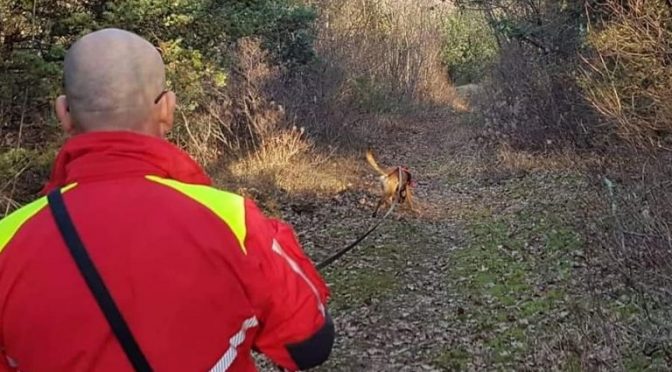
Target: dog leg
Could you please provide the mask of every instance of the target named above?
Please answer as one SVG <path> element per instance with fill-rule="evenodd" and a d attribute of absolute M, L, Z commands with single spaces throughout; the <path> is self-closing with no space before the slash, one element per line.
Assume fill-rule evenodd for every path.
<path fill-rule="evenodd" d="M 384 200 L 385 199 L 380 199 L 378 202 L 376 207 L 372 215 L 373 218 L 377 217 L 378 212 L 381 206 L 385 203 Z"/>
<path fill-rule="evenodd" d="M 416 208 L 413 202 L 413 196 L 410 188 L 407 191 L 407 195 L 406 202 L 409 208 L 416 216 L 420 215 L 420 211 L 417 209 Z"/>

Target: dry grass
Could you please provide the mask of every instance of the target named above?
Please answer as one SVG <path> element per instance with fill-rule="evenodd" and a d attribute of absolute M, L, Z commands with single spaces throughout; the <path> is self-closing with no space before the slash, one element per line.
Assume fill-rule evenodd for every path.
<path fill-rule="evenodd" d="M 601 3 L 591 10 L 600 20 L 590 34 L 588 40 L 594 49 L 594 54 L 584 59 L 585 63 L 583 85 L 588 98 L 597 111 L 615 125 L 617 134 L 622 138 L 638 146 L 653 147 L 660 147 L 672 150 L 671 138 L 672 134 L 672 68 L 669 51 L 672 46 L 672 8 L 667 0 L 629 0 L 625 1 L 609 0 Z"/>
<path fill-rule="evenodd" d="M 497 164 L 505 169 L 519 171 L 585 171 L 604 165 L 604 160 L 599 155 L 592 153 L 586 153 L 580 154 L 574 149 L 565 148 L 558 150 L 550 151 L 542 154 L 515 149 L 507 144 L 501 144 L 497 150 Z"/>
<path fill-rule="evenodd" d="M 330 156 L 321 154 L 302 136 L 303 132 L 297 128 L 278 134 L 266 140 L 259 150 L 231 164 L 229 170 L 238 183 L 262 190 L 279 190 L 294 195 L 312 194 L 316 196 L 332 195 L 346 190 L 352 179 L 352 170 L 336 164 L 335 160 Z"/>

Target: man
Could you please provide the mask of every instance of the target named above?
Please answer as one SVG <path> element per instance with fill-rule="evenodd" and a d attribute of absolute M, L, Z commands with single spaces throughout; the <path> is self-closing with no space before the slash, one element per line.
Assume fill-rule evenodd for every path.
<path fill-rule="evenodd" d="M 45 195 L 0 221 L 0 351 L 6 363 L 0 369 L 27 371 L 127 371 L 133 369 L 163 371 L 255 371 L 251 350 L 261 351 L 276 364 L 288 370 L 307 369 L 323 363 L 329 357 L 334 339 L 334 327 L 325 306 L 330 291 L 300 247 L 291 228 L 280 221 L 267 218 L 248 199 L 210 187 L 210 180 L 191 158 L 162 138 L 172 128 L 176 94 L 164 90 L 165 75 L 162 57 L 149 42 L 132 33 L 116 29 L 106 29 L 86 35 L 71 47 L 64 62 L 65 95 L 58 98 L 54 107 L 63 129 L 72 136 L 58 154 Z M 92 263 L 111 299 L 105 306 L 99 287 L 96 293 L 74 252 L 77 242 L 78 236 Z M 123 325 L 129 333 L 126 339 L 116 331 Z M 115 304 L 120 318 L 108 318 Z M 72 233 L 63 226 L 71 221 Z"/>

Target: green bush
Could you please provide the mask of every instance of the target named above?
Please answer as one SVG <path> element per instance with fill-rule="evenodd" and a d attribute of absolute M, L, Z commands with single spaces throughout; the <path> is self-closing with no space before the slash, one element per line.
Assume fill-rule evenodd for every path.
<path fill-rule="evenodd" d="M 62 92 L 62 66 L 66 51 L 76 39 L 89 32 L 110 27 L 125 29 L 139 34 L 157 46 L 165 60 L 168 86 L 177 93 L 179 105 L 175 128 L 170 138 L 203 162 L 214 160 L 225 145 L 224 133 L 236 136 L 222 126 L 228 125 L 224 116 L 232 87 L 227 87 L 235 59 L 233 55 L 234 46 L 243 38 L 258 38 L 273 64 L 293 69 L 313 59 L 313 22 L 316 16 L 314 11 L 297 0 L 116 0 L 62 0 L 49 2 L 28 0 L 0 0 L 0 126 L 4 130 L 0 142 L 0 185 L 6 186 L 0 197 L 13 208 L 31 199 L 45 180 L 54 151 L 44 151 L 58 143 L 57 128 L 53 123 L 53 99 Z M 212 107 L 224 108 L 212 114 Z M 34 158 L 40 161 L 27 161 Z"/>
<path fill-rule="evenodd" d="M 460 85 L 479 81 L 487 69 L 492 64 L 498 53 L 497 43 L 493 32 L 486 20 L 482 12 L 464 10 L 453 13 L 446 19 L 444 29 L 444 44 L 442 50 L 442 59 L 453 82 Z"/>
<path fill-rule="evenodd" d="M 382 85 L 371 79 L 366 77 L 359 77 L 352 80 L 353 106 L 362 112 L 385 113 L 389 113 L 398 109 L 401 102 L 398 98 L 394 99 L 394 94 L 384 89 Z"/>
<path fill-rule="evenodd" d="M 195 111 L 203 104 L 211 88 L 219 89 L 225 84 L 230 61 L 229 51 L 231 45 L 242 37 L 259 36 L 277 64 L 307 63 L 312 57 L 312 24 L 316 13 L 292 0 L 257 0 L 235 1 L 199 0 L 137 0 L 101 1 L 71 0 L 41 3 L 36 8 L 34 1 L 11 1 L 0 1 L 0 106 L 7 110 L 2 120 L 5 125 L 16 126 L 25 101 L 29 101 L 31 111 L 43 113 L 50 108 L 51 101 L 60 90 L 62 62 L 66 49 L 80 36 L 94 30 L 109 27 L 123 28 L 141 35 L 160 47 L 166 61 L 169 85 L 178 92 L 184 110 Z"/>

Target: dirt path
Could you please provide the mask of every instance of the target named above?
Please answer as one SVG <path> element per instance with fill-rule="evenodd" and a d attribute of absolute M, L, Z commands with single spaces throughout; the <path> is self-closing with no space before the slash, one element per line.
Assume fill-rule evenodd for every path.
<path fill-rule="evenodd" d="M 431 362 L 434 356 L 453 334 L 450 320 L 456 309 L 444 274 L 450 267 L 450 252 L 459 246 L 459 228 L 443 212 L 452 206 L 450 188 L 440 167 L 451 163 L 450 157 L 465 139 L 454 135 L 455 124 L 442 115 L 409 125 L 397 127 L 390 134 L 389 143 L 395 144 L 393 148 L 379 146 L 383 165 L 402 162 L 412 168 L 419 180 L 418 196 L 424 216 L 419 218 L 407 217 L 387 223 L 375 237 L 326 274 L 334 289 L 334 312 L 340 336 L 333 360 L 321 370 L 402 371 L 435 370 Z"/>
<path fill-rule="evenodd" d="M 469 132 L 460 129 L 455 116 L 443 113 L 424 117 L 417 121 L 390 121 L 391 128 L 385 128 L 386 138 L 378 138 L 381 143 L 375 145 L 380 154 L 382 164 L 391 165 L 402 162 L 416 173 L 419 185 L 417 193 L 423 216 L 416 218 L 402 211 L 388 221 L 360 247 L 325 271 L 325 275 L 332 288 L 334 298 L 331 305 L 339 336 L 331 361 L 318 370 L 331 371 L 402 371 L 439 370 L 432 362 L 454 335 L 450 320 L 458 310 L 445 277 L 450 265 L 450 252 L 460 246 L 460 229 L 446 212 L 464 197 L 451 191 L 448 181 L 452 172 L 445 172 L 455 161 L 455 153 L 464 148 Z M 323 257 L 353 238 L 373 221 L 370 216 L 375 195 L 354 193 L 312 214 L 309 221 L 300 217 L 292 221 L 304 235 L 305 248 L 312 256 Z M 366 170 L 369 190 L 376 190 L 373 172 Z M 343 214 L 339 204 L 345 204 L 352 213 Z M 382 142 L 392 143 L 395 147 L 383 146 Z M 365 206 L 359 201 L 365 197 L 368 201 Z M 333 219 L 334 214 L 339 215 L 338 221 Z"/>
<path fill-rule="evenodd" d="M 330 306 L 338 332 L 338 339 L 330 361 L 320 371 L 560 370 L 575 370 L 581 366 L 602 365 L 618 352 L 602 342 L 602 329 L 585 322 L 602 307 L 585 294 L 582 273 L 586 266 L 583 249 L 584 239 L 575 227 L 589 186 L 580 174 L 567 169 L 532 171 L 496 165 L 494 153 L 483 150 L 472 137 L 476 134 L 468 114 L 443 113 L 389 119 L 377 147 L 383 165 L 405 164 L 417 174 L 421 218 L 398 212 L 358 248 L 323 272 L 334 293 Z M 368 185 L 364 190 L 348 192 L 305 213 L 288 213 L 286 218 L 296 226 L 306 251 L 318 261 L 353 239 L 374 221 L 370 216 L 374 199 L 375 182 L 373 173 L 363 168 Z"/>

